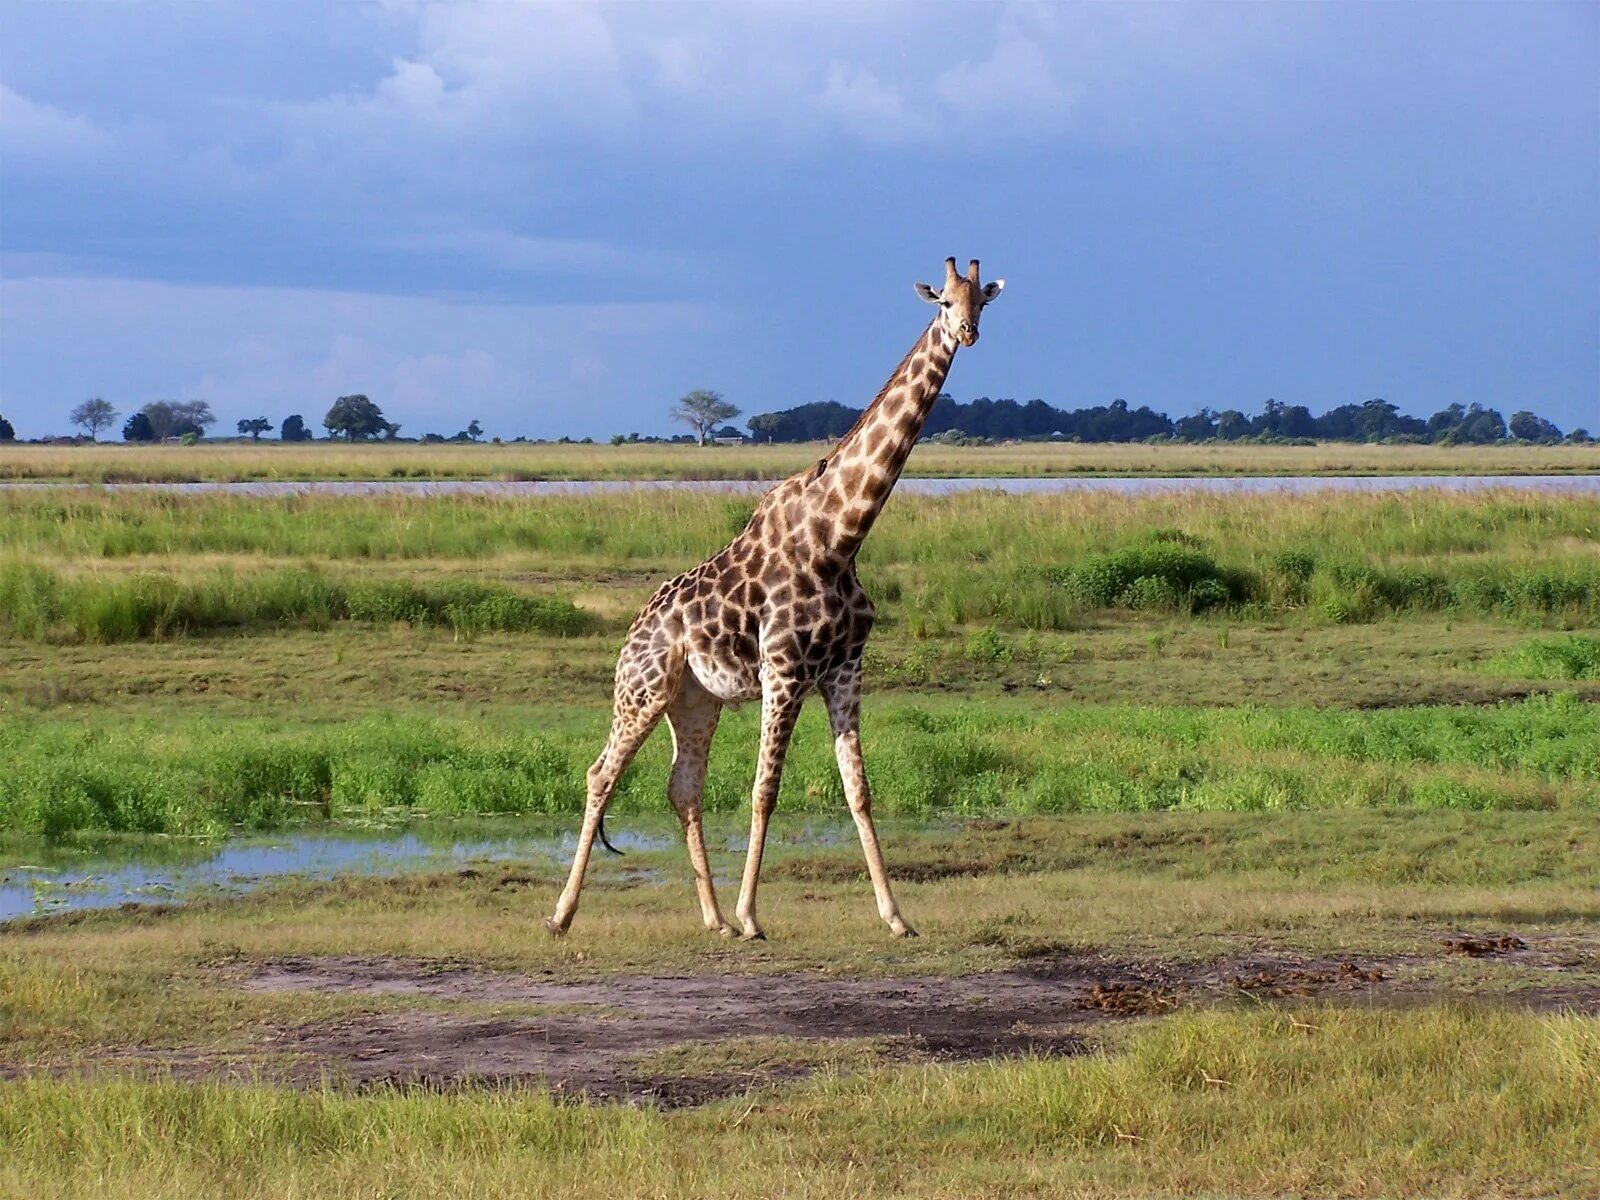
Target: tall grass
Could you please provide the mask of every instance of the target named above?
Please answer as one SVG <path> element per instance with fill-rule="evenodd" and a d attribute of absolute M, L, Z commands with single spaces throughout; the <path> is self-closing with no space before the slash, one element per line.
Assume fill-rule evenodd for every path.
<path fill-rule="evenodd" d="M 888 814 L 1193 810 L 1276 810 L 1397 806 L 1444 809 L 1593 808 L 1600 805 L 1600 708 L 1562 694 L 1485 708 L 1428 708 L 1359 712 L 1242 709 L 1080 708 L 1044 712 L 1022 701 L 981 707 L 882 701 L 868 712 L 869 769 L 879 811 Z M 400 715 L 331 724 L 265 718 L 125 720 L 16 716 L 0 727 L 0 829 L 55 835 L 79 830 L 204 833 L 411 812 L 445 815 L 581 811 L 584 771 L 605 739 L 606 713 L 538 708 L 495 711 L 472 723 Z M 824 719 L 809 709 L 801 720 L 784 778 L 782 804 L 787 810 L 843 812 L 844 800 Z M 759 714 L 748 709 L 727 715 L 713 756 L 705 803 L 712 812 L 741 809 L 753 778 Z M 660 809 L 670 747 L 659 735 L 646 748 L 618 794 L 619 811 Z"/>
<path fill-rule="evenodd" d="M 312 568 L 240 573 L 225 570 L 194 578 L 148 573 L 121 576 L 67 575 L 26 561 L 0 561 L 0 630 L 20 638 L 104 643 L 241 629 L 325 625 L 337 619 L 449 627 L 460 636 L 492 631 L 535 631 L 560 635 L 576 634 L 591 626 L 588 617 L 567 599 L 522 594 L 507 588 L 465 580 L 425 586 L 401 580 L 339 580 Z"/>

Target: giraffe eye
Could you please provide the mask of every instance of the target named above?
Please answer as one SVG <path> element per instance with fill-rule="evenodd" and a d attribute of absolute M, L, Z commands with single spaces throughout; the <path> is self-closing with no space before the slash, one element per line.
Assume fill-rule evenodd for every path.
<path fill-rule="evenodd" d="M 948 300 L 941 300 L 939 303 L 940 307 L 948 309 L 952 306 L 952 301 Z"/>

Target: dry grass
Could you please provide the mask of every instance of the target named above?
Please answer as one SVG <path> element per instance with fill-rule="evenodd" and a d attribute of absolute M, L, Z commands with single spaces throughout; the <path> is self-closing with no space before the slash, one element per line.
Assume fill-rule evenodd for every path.
<path fill-rule="evenodd" d="M 487 479 L 492 480 L 650 479 L 778 479 L 801 469 L 826 450 L 826 444 L 739 447 L 548 445 L 459 446 L 228 443 L 194 446 L 0 446 L 0 479 L 99 482 L 159 482 L 271 480 Z M 1153 475 L 1470 473 L 1539 474 L 1600 471 L 1600 446 L 1505 446 L 1483 447 L 1401 446 L 1330 443 L 1307 446 L 1016 443 L 992 447 L 959 448 L 922 445 L 910 459 L 909 476 L 1025 477 L 1080 474 Z"/>

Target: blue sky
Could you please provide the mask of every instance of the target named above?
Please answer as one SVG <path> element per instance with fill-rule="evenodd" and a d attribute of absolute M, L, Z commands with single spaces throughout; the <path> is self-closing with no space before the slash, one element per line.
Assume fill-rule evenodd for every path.
<path fill-rule="evenodd" d="M 1009 281 L 978 347 L 957 357 L 948 390 L 1074 407 L 1121 397 L 1178 414 L 1204 405 L 1255 410 L 1269 397 L 1314 408 L 1382 396 L 1419 415 L 1453 401 L 1538 410 L 1563 425 L 1600 426 L 1600 4 L 1262 4 L 592 3 L 0 2 L 0 408 L 26 437 L 67 430 L 66 409 L 99 394 L 127 413 L 151 399 L 207 398 L 223 419 L 301 412 L 315 425 L 338 394 L 366 391 L 407 434 L 452 433 L 474 416 L 502 437 L 671 432 L 665 410 L 690 387 L 717 388 L 748 414 L 818 400 L 864 403 L 928 319 L 911 288 L 953 254 Z"/>

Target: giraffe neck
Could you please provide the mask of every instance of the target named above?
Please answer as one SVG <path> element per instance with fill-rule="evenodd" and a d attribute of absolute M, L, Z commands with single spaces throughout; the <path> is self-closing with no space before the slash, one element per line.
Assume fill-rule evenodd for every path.
<path fill-rule="evenodd" d="M 820 482 L 826 484 L 835 534 L 834 548 L 853 557 L 895 485 L 948 374 L 957 346 L 937 314 L 851 431 L 847 433 L 827 460 Z"/>

